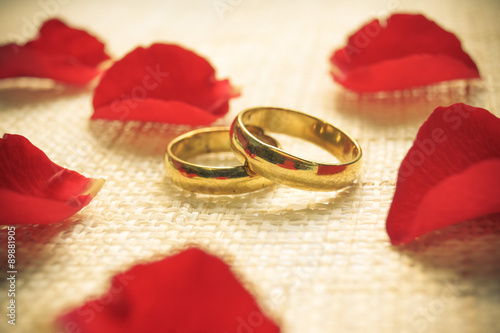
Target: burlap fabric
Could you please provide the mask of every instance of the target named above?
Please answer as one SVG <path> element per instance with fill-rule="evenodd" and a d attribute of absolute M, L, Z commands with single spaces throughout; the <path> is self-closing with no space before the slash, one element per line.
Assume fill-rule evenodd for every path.
<path fill-rule="evenodd" d="M 217 69 L 219 78 L 229 77 L 233 84 L 242 88 L 242 97 L 232 100 L 229 114 L 218 122 L 228 126 L 238 112 L 247 107 L 269 105 L 301 110 L 333 123 L 356 137 L 365 151 L 363 171 L 355 185 L 340 192 L 315 193 L 277 186 L 259 192 L 236 196 L 197 195 L 174 187 L 164 175 L 163 152 L 170 139 L 187 128 L 164 125 L 97 121 L 90 122 L 92 89 L 65 88 L 43 80 L 8 80 L 0 83 L 0 131 L 25 135 L 56 162 L 91 177 L 107 179 L 103 189 L 88 207 L 67 221 L 53 225 L 18 227 L 17 326 L 6 325 L 7 283 L 0 283 L 0 332 L 53 332 L 49 323 L 60 313 L 104 292 L 113 276 L 139 262 L 159 259 L 191 243 L 223 257 L 286 333 L 333 332 L 500 332 L 500 217 L 486 217 L 437 232 L 403 247 L 391 247 L 385 229 L 385 219 L 393 196 L 398 166 L 414 139 L 418 128 L 436 106 L 463 101 L 500 114 L 500 1 L 485 1 L 299 1 L 203 0 L 197 1 L 104 1 L 50 0 L 37 2 L 3 1 L 0 5 L 1 42 L 30 39 L 47 11 L 66 20 L 70 24 L 86 28 L 103 39 L 114 56 L 119 58 L 137 46 L 160 42 L 177 43 L 206 56 Z M 345 44 L 345 37 L 374 16 L 385 16 L 394 11 L 420 12 L 457 34 L 479 67 L 484 80 L 472 86 L 460 83 L 384 96 L 360 97 L 343 92 L 330 78 L 328 58 L 334 49 Z M 315 153 L 301 142 L 283 138 L 282 145 L 291 151 Z M 1 247 L 2 263 L 6 257 L 6 246 Z"/>

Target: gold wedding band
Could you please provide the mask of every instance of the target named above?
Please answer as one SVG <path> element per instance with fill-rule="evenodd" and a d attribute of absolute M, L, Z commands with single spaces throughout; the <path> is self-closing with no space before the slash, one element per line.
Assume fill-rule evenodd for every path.
<path fill-rule="evenodd" d="M 241 161 L 245 162 L 252 171 L 274 182 L 300 189 L 318 191 L 336 190 L 351 184 L 355 179 L 361 167 L 362 150 L 356 141 L 343 131 L 330 124 L 309 115 L 299 112 L 280 108 L 266 107 L 257 107 L 242 111 L 233 122 L 231 128 L 231 145 Z M 277 147 L 268 144 L 259 139 L 247 129 L 257 127 L 267 132 L 284 134 L 304 139 L 324 148 L 338 159 L 340 163 L 327 164 L 308 160 L 290 154 Z"/>
<path fill-rule="evenodd" d="M 258 190 L 273 184 L 273 182 L 250 171 L 244 165 L 228 167 L 215 167 L 199 165 L 185 161 L 194 156 L 206 153 L 227 152 L 231 151 L 229 128 L 224 128 L 214 127 L 191 131 L 176 138 L 169 144 L 165 158 L 165 166 L 167 174 L 175 185 L 190 191 L 208 194 L 238 194 Z M 279 146 L 276 140 L 266 135 L 259 129 L 254 127 L 250 127 L 249 131 L 271 146 Z"/>

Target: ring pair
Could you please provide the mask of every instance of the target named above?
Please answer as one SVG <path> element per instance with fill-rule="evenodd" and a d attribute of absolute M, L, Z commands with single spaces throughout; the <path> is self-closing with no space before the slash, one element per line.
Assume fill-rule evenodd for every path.
<path fill-rule="evenodd" d="M 165 166 L 167 174 L 175 185 L 191 191 L 208 194 L 239 194 L 261 189 L 274 183 L 278 183 L 303 190 L 322 191 L 337 190 L 352 183 L 356 177 L 361 166 L 362 150 L 358 143 L 346 133 L 332 125 L 312 116 L 296 111 L 286 109 L 269 107 L 257 107 L 244 110 L 235 119 L 229 129 L 217 127 L 195 130 L 179 136 L 169 144 L 165 157 Z M 340 163 L 327 164 L 308 160 L 295 156 L 281 149 L 280 144 L 270 136 L 266 132 L 285 134 L 303 139 L 322 147 L 336 157 Z M 229 167 L 213 167 L 198 165 L 185 161 L 194 156 L 206 153 L 226 152 L 232 150 L 244 165 Z"/>

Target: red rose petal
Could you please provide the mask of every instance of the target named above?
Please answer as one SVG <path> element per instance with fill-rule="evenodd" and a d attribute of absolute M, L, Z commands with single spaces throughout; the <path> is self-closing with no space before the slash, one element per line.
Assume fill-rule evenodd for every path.
<path fill-rule="evenodd" d="M 118 101 L 106 106 L 95 109 L 92 119 L 107 119 L 130 120 L 158 122 L 163 122 L 173 124 L 184 124 L 188 123 L 193 126 L 204 125 L 212 123 L 218 118 L 214 115 L 209 113 L 201 109 L 179 101 L 166 101 L 148 98 L 136 103 L 136 107 L 131 107 L 130 101 Z"/>
<path fill-rule="evenodd" d="M 407 243 L 424 234 L 465 220 L 500 211 L 500 119 L 486 110 L 459 103 L 446 107 L 438 107 L 421 127 L 413 145 L 404 159 L 399 170 L 396 190 L 387 219 L 387 232 L 393 244 Z"/>
<path fill-rule="evenodd" d="M 217 81 L 215 77 L 215 71 L 208 61 L 196 54 L 177 45 L 161 44 L 154 44 L 147 48 L 139 47 L 114 64 L 104 75 L 95 91 L 93 102 L 94 112 L 91 119 L 109 119 L 151 121 L 179 124 L 206 125 L 211 123 L 228 112 L 229 106 L 229 99 L 238 95 L 231 86 L 228 80 Z"/>
<path fill-rule="evenodd" d="M 87 178 L 74 171 L 66 169 L 52 162 L 46 155 L 23 136 L 6 134 L 0 141 L 0 224 L 4 225 L 19 224 L 46 224 L 58 222 L 73 215 L 87 205 L 102 187 L 104 180 Z"/>
<path fill-rule="evenodd" d="M 102 72 L 96 67 L 109 57 L 104 51 L 104 45 L 96 38 L 85 31 L 69 27 L 57 19 L 53 19 L 44 23 L 36 39 L 23 45 L 11 44 L 0 46 L 0 78 L 8 78 L 24 76 L 47 78 L 66 83 L 80 85 L 86 84 Z"/>
<path fill-rule="evenodd" d="M 230 269 L 223 261 L 196 248 L 191 248 L 178 254 L 153 263 L 137 265 L 128 271 L 114 277 L 110 288 L 106 295 L 99 299 L 88 302 L 81 307 L 61 317 L 59 321 L 65 332 L 98 333 L 115 333 L 200 332 L 210 333 L 233 332 L 250 332 L 259 333 L 280 331 L 279 327 L 262 313 L 252 296 L 233 275 Z"/>
<path fill-rule="evenodd" d="M 360 92 L 391 91 L 426 85 L 438 82 L 459 79 L 480 78 L 478 69 L 471 57 L 463 51 L 461 44 L 455 35 L 445 30 L 422 15 L 402 14 L 394 14 L 388 20 L 385 27 L 377 19 L 364 26 L 349 38 L 347 46 L 334 52 L 330 60 L 332 64 L 332 73 L 334 80 L 348 89 Z"/>

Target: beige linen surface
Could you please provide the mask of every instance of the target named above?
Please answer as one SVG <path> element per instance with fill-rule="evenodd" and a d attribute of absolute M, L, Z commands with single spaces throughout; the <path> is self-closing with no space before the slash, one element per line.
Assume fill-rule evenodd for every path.
<path fill-rule="evenodd" d="M 91 177 L 107 179 L 105 186 L 89 206 L 67 221 L 49 226 L 17 226 L 18 303 L 17 326 L 6 325 L 7 283 L 0 283 L 0 332 L 54 332 L 49 324 L 58 314 L 106 291 L 112 276 L 139 262 L 159 259 L 189 244 L 196 244 L 225 259 L 266 310 L 287 333 L 332 332 L 500 332 L 500 217 L 485 217 L 442 230 L 402 247 L 391 247 L 384 227 L 393 194 L 398 166 L 414 139 L 419 127 L 436 106 L 465 101 L 500 115 L 500 1 L 440 1 L 422 0 L 378 1 L 265 1 L 240 0 L 158 1 L 111 1 L 44 0 L 38 1 L 1 1 L 0 7 L 1 42 L 29 40 L 48 12 L 99 36 L 116 59 L 138 46 L 157 42 L 178 43 L 206 57 L 216 67 L 219 78 L 229 77 L 232 83 L 242 89 L 242 97 L 232 100 L 229 114 L 217 123 L 227 125 L 245 107 L 268 105 L 298 109 L 331 122 L 357 138 L 364 151 L 364 167 L 356 184 L 342 191 L 317 193 L 276 186 L 259 192 L 236 196 L 199 195 L 176 188 L 164 175 L 162 153 L 172 136 L 188 129 L 148 123 L 90 122 L 92 89 L 67 88 L 42 80 L 25 79 L 0 81 L 0 132 L 23 134 L 57 163 Z M 385 16 L 394 11 L 421 12 L 458 36 L 479 67 L 484 79 L 471 88 L 461 84 L 395 94 L 384 99 L 347 94 L 330 78 L 328 59 L 334 49 L 343 45 L 348 35 L 373 17 Z M 305 150 L 302 142 L 284 140 L 283 146 L 297 153 Z M 2 230 L 2 263 L 6 257 L 5 234 Z"/>

